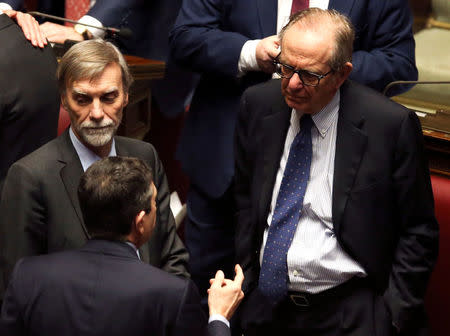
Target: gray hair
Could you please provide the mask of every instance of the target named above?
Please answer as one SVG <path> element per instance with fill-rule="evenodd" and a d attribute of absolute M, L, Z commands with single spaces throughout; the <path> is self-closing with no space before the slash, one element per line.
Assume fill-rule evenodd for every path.
<path fill-rule="evenodd" d="M 86 79 L 94 79 L 98 78 L 109 64 L 115 63 L 119 65 L 122 73 L 122 84 L 124 92 L 128 93 L 130 87 L 133 81 L 127 64 L 123 56 L 116 46 L 109 42 L 99 39 L 94 39 L 81 42 L 74 45 L 65 53 L 60 62 L 57 71 L 57 77 L 59 88 L 61 94 L 65 93 L 66 88 L 70 86 L 75 81 Z"/>
<path fill-rule="evenodd" d="M 348 17 L 334 10 L 325 10 L 317 8 L 309 8 L 293 14 L 288 22 L 279 33 L 279 37 L 281 45 L 286 31 L 296 24 L 303 28 L 325 26 L 323 30 L 334 32 L 335 42 L 335 46 L 329 61 L 328 64 L 334 71 L 339 71 L 346 62 L 352 62 L 353 44 L 355 36 L 354 28 Z"/>

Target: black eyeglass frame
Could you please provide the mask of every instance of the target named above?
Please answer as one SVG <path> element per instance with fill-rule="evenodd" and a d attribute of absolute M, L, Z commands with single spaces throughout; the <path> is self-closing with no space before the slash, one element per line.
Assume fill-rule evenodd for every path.
<path fill-rule="evenodd" d="M 332 69 L 326 73 L 322 75 L 323 74 L 319 74 L 306 70 L 302 69 L 298 69 L 298 70 L 291 66 L 286 64 L 282 63 L 278 60 L 281 53 L 277 55 L 277 56 L 273 61 L 273 65 L 274 63 L 276 70 L 278 65 L 286 68 L 292 71 L 292 74 L 289 76 L 283 75 L 281 72 L 275 71 L 281 78 L 289 79 L 293 77 L 294 74 L 297 74 L 302 82 L 304 86 L 316 87 L 320 84 L 320 80 L 324 78 L 331 73 L 335 71 Z M 306 73 L 313 76 L 317 78 L 317 84 L 308 84 L 304 82 L 303 75 L 301 75 L 305 73 Z"/>

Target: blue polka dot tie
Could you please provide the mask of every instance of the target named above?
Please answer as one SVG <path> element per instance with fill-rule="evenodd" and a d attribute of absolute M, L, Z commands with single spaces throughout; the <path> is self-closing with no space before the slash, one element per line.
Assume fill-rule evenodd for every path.
<path fill-rule="evenodd" d="M 291 145 L 288 158 L 285 169 L 267 238 L 263 256 L 259 280 L 259 290 L 275 305 L 287 295 L 287 280 L 288 276 L 287 261 L 287 253 L 292 241 L 302 211 L 303 201 L 309 177 L 312 153 L 311 130 L 313 123 L 312 119 L 310 115 L 305 115 L 301 118 L 300 125 L 300 130 L 294 139 Z"/>

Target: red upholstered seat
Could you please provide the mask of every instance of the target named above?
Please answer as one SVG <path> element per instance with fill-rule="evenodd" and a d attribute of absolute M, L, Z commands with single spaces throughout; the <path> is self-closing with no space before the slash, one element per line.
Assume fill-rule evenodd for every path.
<path fill-rule="evenodd" d="M 58 136 L 63 133 L 66 128 L 70 125 L 70 119 L 68 113 L 61 104 L 60 109 L 58 124 L 58 130 L 57 132 Z"/>
<path fill-rule="evenodd" d="M 439 250 L 439 255 L 436 266 L 433 272 L 428 289 L 425 302 L 427 311 L 430 321 L 432 336 L 448 336 L 450 333 L 449 329 L 450 309 L 450 178 L 436 175 L 431 176 L 435 205 L 435 213 L 440 227 Z"/>

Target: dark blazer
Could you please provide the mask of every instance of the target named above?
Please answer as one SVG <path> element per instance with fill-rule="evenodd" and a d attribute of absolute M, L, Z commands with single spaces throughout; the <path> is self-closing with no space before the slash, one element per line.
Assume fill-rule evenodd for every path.
<path fill-rule="evenodd" d="M 0 209 L 0 269 L 3 283 L 0 289 L 3 294 L 15 263 L 23 256 L 42 254 L 81 247 L 87 240 L 88 234 L 84 225 L 77 195 L 78 184 L 83 171 L 80 161 L 71 142 L 68 131 L 62 135 L 14 164 L 9 171 L 5 182 Z M 157 217 L 156 228 L 148 244 L 141 247 L 140 251 L 142 260 L 171 273 L 185 277 L 189 276 L 186 269 L 188 255 L 176 232 L 174 220 L 169 207 L 169 192 L 167 180 L 161 163 L 153 146 L 137 140 L 115 136 L 117 155 L 137 157 L 144 160 L 152 168 L 155 185 L 158 191 L 157 200 Z"/>
<path fill-rule="evenodd" d="M 334 231 L 340 244 L 348 254 L 362 265 L 376 290 L 383 295 L 396 326 L 403 330 L 415 326 L 417 321 L 423 321 L 423 301 L 428 279 L 437 256 L 438 246 L 438 226 L 434 216 L 433 199 L 428 168 L 424 153 L 420 123 L 414 113 L 371 90 L 354 82 L 348 81 L 341 87 L 336 146 L 332 201 L 332 211 Z M 236 134 L 236 181 L 237 223 L 236 246 L 237 261 L 244 267 L 246 292 L 257 286 L 260 268 L 259 263 L 260 250 L 274 184 L 290 120 L 291 110 L 286 104 L 281 92 L 279 79 L 251 88 L 243 95 Z"/>
<path fill-rule="evenodd" d="M 57 63 L 50 46 L 43 49 L 33 47 L 30 42 L 26 40 L 20 27 L 6 15 L 0 15 L 0 134 L 0 192 L 8 169 L 12 163 L 56 137 L 59 108 L 59 95 L 55 76 Z"/>
<path fill-rule="evenodd" d="M 124 243 L 100 240 L 90 240 L 82 249 L 22 259 L 16 265 L 5 299 L 1 319 L 4 335 L 15 336 L 24 335 L 44 335 L 77 336 L 81 335 L 104 336 L 124 335 L 135 336 L 148 335 L 169 336 L 206 335 L 206 318 L 200 307 L 200 298 L 196 288 L 190 280 L 181 279 L 141 262 L 132 248 Z M 229 335 L 229 329 L 223 322 L 216 322 L 208 326 L 208 335 Z"/>
<path fill-rule="evenodd" d="M 177 154 L 192 183 L 211 197 L 218 197 L 223 194 L 230 184 L 234 171 L 233 137 L 240 96 L 247 87 L 269 79 L 269 75 L 258 72 L 251 72 L 240 78 L 236 78 L 240 53 L 245 42 L 250 39 L 259 39 L 276 34 L 277 0 L 192 0 L 184 1 L 170 38 L 171 52 L 176 62 L 202 75 L 194 95 Z M 354 70 L 351 75 L 352 79 L 366 84 L 381 91 L 392 80 L 413 80 L 417 78 L 414 56 L 414 41 L 411 28 L 412 19 L 407 0 L 330 0 L 329 7 L 349 16 L 356 29 L 353 59 Z"/>

